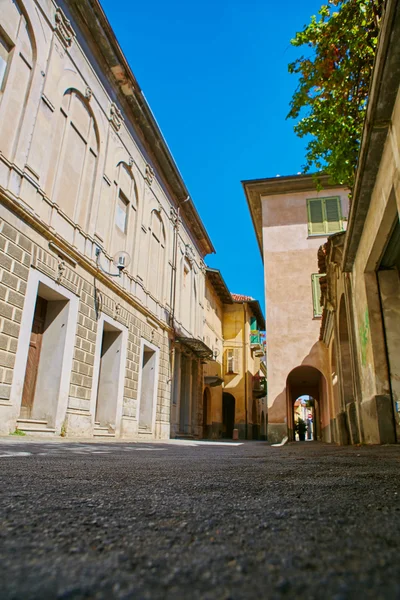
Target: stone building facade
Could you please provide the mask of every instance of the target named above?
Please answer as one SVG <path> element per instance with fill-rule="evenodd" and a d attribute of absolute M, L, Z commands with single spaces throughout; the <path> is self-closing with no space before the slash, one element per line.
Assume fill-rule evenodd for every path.
<path fill-rule="evenodd" d="M 332 424 L 334 439 L 340 443 L 395 443 L 400 441 L 400 196 L 400 61 L 400 7 L 398 2 L 389 0 L 386 4 L 372 79 L 371 89 L 354 187 L 347 231 L 331 237 L 319 250 L 323 308 L 321 340 L 328 349 L 329 363 L 329 379 L 333 385 L 335 407 Z"/>
<path fill-rule="evenodd" d="M 144 96 L 126 61 L 98 1 L 70 0 L 56 4 L 50 0 L 3 0 L 0 19 L 0 433 L 10 433 L 16 429 L 50 435 L 124 437 L 140 439 L 168 438 L 175 413 L 171 403 L 173 380 L 179 380 L 182 366 L 174 357 L 184 347 L 191 363 L 190 388 L 202 393 L 202 358 L 208 351 L 202 342 L 205 275 L 204 255 L 215 251 Z M 202 427 L 201 400 L 198 418 Z"/>
<path fill-rule="evenodd" d="M 334 231 L 344 231 L 348 210 L 348 194 L 346 189 L 329 185 L 327 178 L 321 175 L 322 190 L 317 190 L 314 177 L 305 175 L 244 181 L 243 184 L 264 265 L 266 312 L 267 364 L 268 380 L 268 440 L 278 442 L 287 435 L 294 440 L 294 403 L 301 395 L 310 395 L 315 401 L 315 421 L 317 438 L 332 441 L 331 425 L 333 389 L 330 376 L 328 350 L 319 339 L 321 321 L 320 292 L 317 253 L 320 244 Z"/>

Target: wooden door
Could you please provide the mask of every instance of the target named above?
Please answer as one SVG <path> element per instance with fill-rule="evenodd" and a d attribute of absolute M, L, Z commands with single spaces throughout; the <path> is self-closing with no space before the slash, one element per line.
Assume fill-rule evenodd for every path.
<path fill-rule="evenodd" d="M 23 392 L 22 396 L 21 413 L 21 418 L 30 418 L 34 400 L 34 397 L 41 349 L 47 306 L 47 302 L 44 298 L 37 297 L 28 353 L 27 365 L 25 375 Z"/>

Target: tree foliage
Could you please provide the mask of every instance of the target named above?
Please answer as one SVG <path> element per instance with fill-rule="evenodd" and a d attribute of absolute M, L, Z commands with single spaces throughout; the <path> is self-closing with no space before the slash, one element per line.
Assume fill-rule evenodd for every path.
<path fill-rule="evenodd" d="M 329 0 L 311 19 L 310 23 L 290 41 L 294 47 L 308 47 L 309 55 L 303 55 L 289 65 L 289 72 L 299 75 L 299 83 L 290 103 L 288 118 L 299 119 L 294 128 L 298 137 L 312 136 L 307 146 L 305 171 L 315 168 L 330 174 L 333 182 L 346 184 L 351 188 L 353 183 L 366 107 L 384 0 Z"/>

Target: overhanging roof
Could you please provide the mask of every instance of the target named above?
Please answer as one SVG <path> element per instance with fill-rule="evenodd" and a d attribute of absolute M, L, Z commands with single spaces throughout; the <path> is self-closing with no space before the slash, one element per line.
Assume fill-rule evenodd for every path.
<path fill-rule="evenodd" d="M 66 0 L 67 5 L 77 23 L 85 34 L 85 39 L 102 67 L 106 76 L 111 83 L 127 115 L 131 116 L 131 121 L 149 155 L 157 168 L 163 176 L 164 185 L 174 199 L 177 206 L 181 208 L 181 213 L 193 234 L 194 240 L 203 256 L 216 251 L 196 209 L 177 166 L 153 114 L 137 81 L 121 49 L 109 22 L 98 0 Z"/>
<path fill-rule="evenodd" d="M 259 301 L 254 299 L 250 297 L 238 295 L 233 293 L 232 296 L 234 303 L 247 303 L 250 307 L 257 320 L 258 328 L 259 326 L 260 331 L 265 331 L 266 327 L 265 320 Z"/>
<path fill-rule="evenodd" d="M 222 303 L 227 304 L 232 304 L 233 302 L 231 294 L 219 270 L 208 267 L 206 267 L 206 277 L 210 282 L 216 293 L 220 299 Z"/>
<path fill-rule="evenodd" d="M 387 0 L 379 40 L 371 81 L 367 111 L 362 137 L 351 206 L 344 249 L 342 266 L 344 271 L 351 271 L 363 231 L 365 220 L 368 212 L 373 191 L 380 166 L 385 143 L 389 132 L 394 107 L 400 83 L 400 4 L 397 0 Z"/>
<path fill-rule="evenodd" d="M 175 341 L 187 347 L 195 354 L 200 358 L 205 359 L 209 359 L 213 358 L 213 350 L 206 345 L 202 340 L 195 338 L 179 337 L 175 339 Z"/>
<path fill-rule="evenodd" d="M 291 192 L 295 193 L 316 190 L 316 177 L 323 189 L 339 188 L 344 186 L 331 183 L 329 176 L 323 173 L 317 174 L 307 174 L 268 178 L 249 180 L 245 180 L 241 182 L 245 193 L 257 239 L 262 259 L 263 259 L 262 226 L 262 208 L 261 197 L 265 196 L 280 195 L 287 194 Z"/>

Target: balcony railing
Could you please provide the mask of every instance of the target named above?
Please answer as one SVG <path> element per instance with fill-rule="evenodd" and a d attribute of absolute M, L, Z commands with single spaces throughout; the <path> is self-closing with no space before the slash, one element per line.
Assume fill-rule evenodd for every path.
<path fill-rule="evenodd" d="M 259 357 L 264 356 L 265 352 L 265 337 L 260 331 L 252 330 L 250 332 L 250 348 L 254 351 L 255 355 Z"/>
<path fill-rule="evenodd" d="M 256 397 L 262 397 L 266 395 L 267 393 L 267 381 L 266 377 L 258 375 L 254 375 L 253 378 L 253 395 Z"/>
<path fill-rule="evenodd" d="M 250 345 L 253 346 L 261 346 L 262 343 L 261 338 L 260 332 L 254 330 L 250 332 Z"/>

